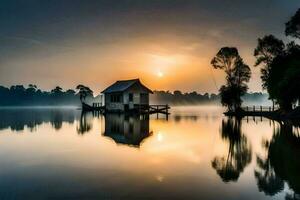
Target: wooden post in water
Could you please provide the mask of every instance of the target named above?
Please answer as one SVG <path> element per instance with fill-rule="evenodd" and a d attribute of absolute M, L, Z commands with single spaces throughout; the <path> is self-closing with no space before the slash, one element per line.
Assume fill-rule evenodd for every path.
<path fill-rule="evenodd" d="M 255 104 L 253 107 L 253 112 L 255 112 Z"/>
<path fill-rule="evenodd" d="M 262 112 L 262 106 L 260 106 L 260 112 Z"/>
<path fill-rule="evenodd" d="M 166 120 L 168 120 L 168 104 L 166 104 Z"/>
<path fill-rule="evenodd" d="M 246 108 L 247 113 L 249 110 L 248 105 Z"/>

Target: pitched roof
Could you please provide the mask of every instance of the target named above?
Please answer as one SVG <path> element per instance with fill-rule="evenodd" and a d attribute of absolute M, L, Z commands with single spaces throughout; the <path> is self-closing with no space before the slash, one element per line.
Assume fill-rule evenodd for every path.
<path fill-rule="evenodd" d="M 129 80 L 124 80 L 116 81 L 115 83 L 108 87 L 100 93 L 109 93 L 118 92 L 122 92 L 126 90 L 132 86 L 137 83 L 139 84 L 147 90 L 149 91 L 147 92 L 153 93 L 152 91 L 141 83 L 139 79 L 133 79 Z"/>

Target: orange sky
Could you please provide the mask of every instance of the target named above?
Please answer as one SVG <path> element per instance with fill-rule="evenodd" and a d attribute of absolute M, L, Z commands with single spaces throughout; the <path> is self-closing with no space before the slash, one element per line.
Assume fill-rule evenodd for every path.
<path fill-rule="evenodd" d="M 18 80 L 23 84 L 36 83 L 50 89 L 56 85 L 61 85 L 65 88 L 74 88 L 77 84 L 82 83 L 88 85 L 97 93 L 116 80 L 123 79 L 139 78 L 152 89 L 161 90 L 168 90 L 172 91 L 178 89 L 183 91 L 212 92 L 216 92 L 224 80 L 224 74 L 222 71 L 213 69 L 210 63 L 211 58 L 217 51 L 218 47 L 211 47 L 208 41 L 184 44 L 184 43 L 173 38 L 169 45 L 165 40 L 164 44 L 159 44 L 159 38 L 155 42 L 133 41 L 135 40 L 123 41 L 117 48 L 115 44 L 110 44 L 99 46 L 96 45 L 86 46 L 75 45 L 71 50 L 66 50 L 58 54 L 54 53 L 47 56 L 40 56 L 36 54 L 23 56 L 22 55 L 10 62 L 11 65 L 22 66 L 18 73 L 10 73 L 12 84 Z M 260 90 L 260 82 L 255 75 L 253 78 L 251 89 L 256 90 Z M 253 62 L 254 58 L 250 57 L 246 60 Z M 18 78 L 22 73 L 22 79 Z M 39 77 L 44 77 L 39 81 Z"/>
<path fill-rule="evenodd" d="M 252 70 L 252 78 L 249 84 L 250 91 L 261 91 L 261 86 L 259 69 L 252 67 L 255 61 L 253 53 L 258 38 L 270 33 L 288 41 L 284 36 L 284 24 L 300 5 L 299 0 L 292 0 L 288 2 L 275 0 L 272 4 L 267 0 L 239 2 L 213 0 L 163 1 L 121 1 L 117 0 L 113 2 L 107 1 L 92 2 L 86 1 L 62 1 L 52 4 L 29 1 L 20 5 L 9 1 L 0 8 L 1 17 L 0 24 L 0 85 L 28 84 L 32 83 L 43 89 L 49 90 L 58 85 L 65 89 L 75 88 L 77 84 L 84 84 L 92 88 L 96 94 L 115 81 L 121 79 L 139 78 L 153 90 L 168 90 L 172 91 L 178 89 L 184 92 L 217 92 L 224 80 L 224 75 L 221 71 L 212 69 L 210 61 L 220 48 L 224 46 L 234 46 L 238 48 L 241 55 Z"/>

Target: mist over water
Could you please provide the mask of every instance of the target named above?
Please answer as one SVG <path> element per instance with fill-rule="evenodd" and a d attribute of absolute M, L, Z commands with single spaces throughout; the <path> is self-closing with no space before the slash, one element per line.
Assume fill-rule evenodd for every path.
<path fill-rule="evenodd" d="M 0 198 L 7 199 L 64 199 L 68 198 L 111 199 L 215 199 L 281 199 L 291 197 L 297 197 L 300 191 L 299 172 L 300 163 L 298 157 L 300 151 L 299 146 L 299 128 L 286 124 L 282 124 L 263 118 L 247 118 L 241 119 L 229 118 L 222 116 L 223 108 L 215 105 L 208 106 L 173 106 L 168 120 L 162 115 L 152 115 L 149 119 L 122 115 L 108 115 L 104 116 L 96 113 L 82 113 L 77 109 L 1 109 L 0 124 Z"/>

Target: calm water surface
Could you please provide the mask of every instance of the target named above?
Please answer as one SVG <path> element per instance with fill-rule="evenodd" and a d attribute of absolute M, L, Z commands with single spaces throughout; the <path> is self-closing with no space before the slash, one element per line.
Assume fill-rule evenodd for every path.
<path fill-rule="evenodd" d="M 114 115 L 101 116 L 90 113 L 82 114 L 80 110 L 70 109 L 1 109 L 0 124 L 0 199 L 300 199 L 300 140 L 299 129 L 289 124 L 281 124 L 263 118 L 228 119 L 222 115 L 222 109 L 218 107 L 173 107 L 168 122 L 162 115 L 156 120 L 156 114 L 147 119 Z"/>

